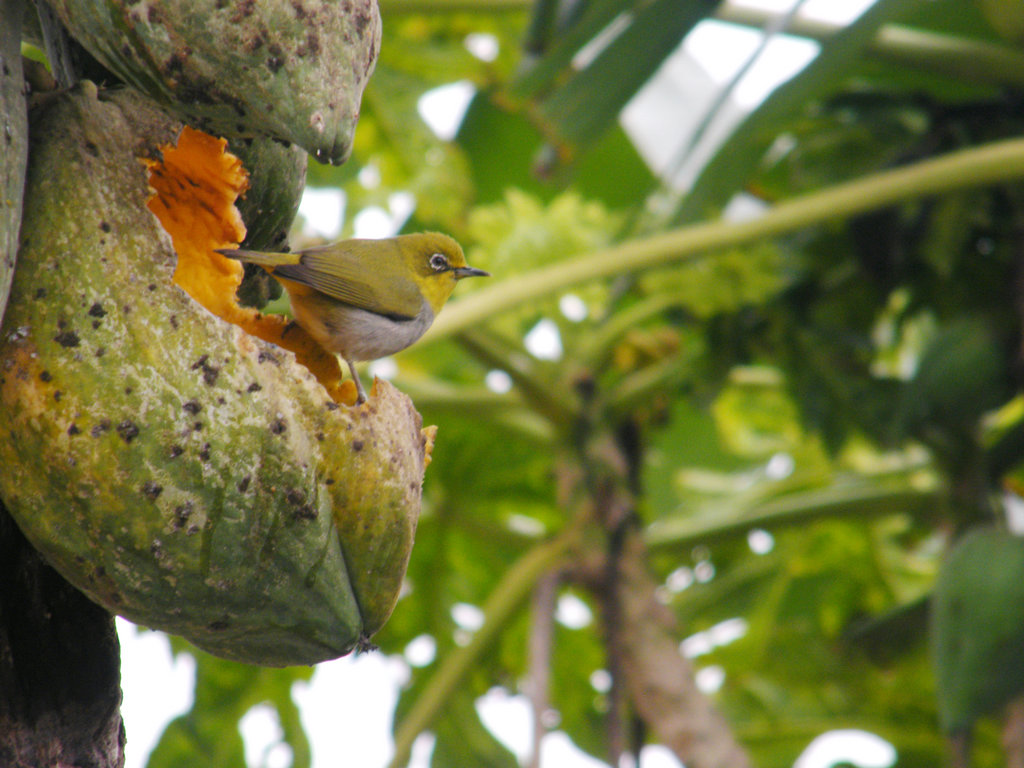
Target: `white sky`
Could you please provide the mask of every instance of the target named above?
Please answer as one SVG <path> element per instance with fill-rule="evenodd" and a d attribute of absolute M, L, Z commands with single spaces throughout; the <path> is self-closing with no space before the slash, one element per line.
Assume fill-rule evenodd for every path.
<path fill-rule="evenodd" d="M 313 748 L 313 768 L 374 768 L 385 765 L 394 748 L 389 729 L 399 689 L 409 679 L 409 664 L 427 664 L 433 655 L 432 638 L 424 636 L 411 643 L 404 659 L 371 654 L 319 664 L 310 684 L 298 683 L 293 691 Z M 194 666 L 190 659 L 171 660 L 168 641 L 162 634 L 142 631 L 119 618 L 118 627 L 122 645 L 123 714 L 127 731 L 126 768 L 141 768 L 167 722 L 191 706 Z M 716 22 L 704 22 L 686 39 L 678 54 L 696 62 L 710 83 L 721 86 L 736 74 L 760 44 L 759 32 Z M 740 109 L 749 110 L 810 61 L 819 49 L 812 41 L 781 35 L 770 43 L 737 86 L 734 99 Z M 895 750 L 878 737 L 858 731 L 836 731 L 812 741 L 795 768 L 825 768 L 843 759 L 867 768 L 885 768 L 895 762 Z M 525 697 L 494 688 L 477 703 L 484 723 L 521 760 L 525 760 L 531 741 L 531 719 Z M 241 725 L 249 768 L 283 768 L 290 764 L 290 752 L 276 743 L 281 728 L 267 707 L 252 710 Z M 427 93 L 419 104 L 420 115 L 441 139 L 453 138 L 473 93 L 473 85 L 459 81 Z M 327 237 L 336 237 L 341 230 L 345 207 L 344 197 L 336 190 L 307 189 L 300 210 L 309 228 Z M 354 223 L 357 237 L 384 237 L 396 233 L 416 205 L 410 194 L 390 198 L 388 206 L 361 212 Z M 542 763 L 545 768 L 602 768 L 606 765 L 579 752 L 565 734 L 554 730 L 543 739 Z M 800 13 L 814 19 L 845 25 L 860 15 L 874 0 L 807 0 Z M 714 645 L 731 642 L 745 633 L 745 623 L 737 619 L 685 640 L 680 651 L 695 657 Z M 550 321 L 541 321 L 526 340 L 531 353 L 554 360 L 562 353 L 556 325 Z M 638 768 L 681 768 L 668 749 L 644 748 Z M 482 60 L 491 60 L 498 54 L 493 36 L 471 34 L 466 46 Z M 570 599 L 559 602 L 559 620 L 568 627 L 585 626 L 590 621 Z M 792 7 L 794 0 L 732 0 L 737 4 L 783 13 Z M 477 626 L 479 610 L 472 606 L 457 608 L 461 632 L 470 632 Z M 701 669 L 698 680 L 708 690 L 718 689 L 725 675 L 719 667 Z M 432 741 L 428 735 L 416 744 L 412 766 L 427 766 Z M 507 375 L 495 370 L 489 376 L 496 388 L 510 386 Z M 607 685 L 607 675 L 596 669 L 590 678 L 596 691 Z M 370 188 L 380 181 L 371 167 L 359 179 Z M 571 297 L 564 311 L 569 318 L 581 318 L 580 310 Z M 654 95 L 667 93 L 664 84 L 648 85 Z M 652 155 L 647 157 L 655 168 L 665 160 Z M 675 64 L 669 62 L 663 70 L 670 74 Z M 623 123 L 630 132 L 627 109 Z M 379 361 L 385 372 L 389 361 Z"/>

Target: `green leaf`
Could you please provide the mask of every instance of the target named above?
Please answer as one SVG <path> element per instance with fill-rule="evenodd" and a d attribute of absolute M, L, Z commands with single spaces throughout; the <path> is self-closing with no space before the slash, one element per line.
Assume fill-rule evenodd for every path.
<path fill-rule="evenodd" d="M 677 46 L 689 30 L 718 5 L 718 0 L 700 0 L 683 3 L 678 0 L 654 0 L 633 9 L 632 13 L 617 17 L 627 25 L 597 54 L 596 58 L 539 104 L 540 113 L 557 138 L 572 145 L 587 146 L 608 129 L 624 106 Z"/>
<path fill-rule="evenodd" d="M 761 106 L 748 116 L 721 147 L 717 150 L 679 206 L 674 218 L 677 223 L 698 220 L 717 211 L 742 188 L 775 138 L 787 123 L 813 101 L 834 93 L 860 59 L 860 55 L 884 22 L 897 18 L 914 4 L 908 0 L 881 0 L 872 6 L 856 21 L 835 35 L 807 67 L 770 95 Z"/>

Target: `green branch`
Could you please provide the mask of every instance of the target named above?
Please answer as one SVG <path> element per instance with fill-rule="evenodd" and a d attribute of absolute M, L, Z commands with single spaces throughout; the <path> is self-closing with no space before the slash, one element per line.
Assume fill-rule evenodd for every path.
<path fill-rule="evenodd" d="M 577 416 L 578 402 L 572 393 L 555 386 L 550 377 L 545 377 L 537 363 L 526 351 L 508 339 L 482 329 L 471 329 L 460 334 L 459 340 L 466 349 L 485 365 L 503 370 L 511 377 L 523 399 L 555 426 L 565 426 Z"/>
<path fill-rule="evenodd" d="M 393 383 L 414 401 L 418 410 L 425 415 L 443 412 L 484 419 L 489 423 L 500 427 L 526 440 L 546 446 L 550 445 L 555 439 L 555 432 L 551 422 L 527 407 L 522 398 L 515 393 L 495 393 L 485 387 L 454 386 L 437 380 L 417 377 L 396 379 Z"/>
<path fill-rule="evenodd" d="M 386 17 L 390 15 L 416 13 L 428 14 L 473 12 L 488 14 L 498 12 L 524 12 L 530 10 L 533 4 L 533 0 L 379 0 L 381 14 Z"/>
<path fill-rule="evenodd" d="M 903 512 L 916 515 L 926 515 L 937 512 L 943 495 L 942 488 L 918 489 L 905 485 L 899 488 L 887 487 L 850 488 L 832 487 L 791 494 L 767 502 L 756 504 L 741 514 L 724 518 L 720 515 L 669 518 L 650 525 L 645 534 L 645 541 L 651 550 L 683 548 L 745 534 L 755 528 L 776 529 L 825 518 L 851 517 L 860 519 Z"/>
<path fill-rule="evenodd" d="M 988 41 L 957 36 L 919 29 L 899 24 L 883 24 L 869 43 L 867 51 L 892 64 L 929 70 L 957 78 L 1020 88 L 1024 83 L 1024 55 L 1017 48 Z M 779 15 L 773 12 L 726 3 L 716 15 L 720 20 L 760 29 L 771 23 Z M 796 16 L 786 27 L 786 33 L 811 38 L 824 44 L 842 30 L 842 26 Z"/>
<path fill-rule="evenodd" d="M 694 259 L 714 252 L 845 218 L 914 199 L 1024 178 L 1024 139 L 1010 139 L 956 152 L 896 169 L 877 173 L 780 202 L 756 218 L 741 222 L 717 221 L 689 226 L 633 241 L 500 281 L 447 305 L 423 340 L 436 340 L 473 327 L 492 316 L 590 281 Z"/>
<path fill-rule="evenodd" d="M 473 665 L 483 656 L 529 596 L 539 578 L 546 572 L 554 568 L 575 542 L 578 534 L 575 526 L 568 528 L 557 538 L 539 545 L 520 558 L 506 573 L 483 606 L 484 622 L 467 645 L 454 649 L 443 661 L 396 729 L 395 738 L 395 754 L 390 764 L 394 768 L 408 764 L 413 743 L 420 733 L 427 729 L 444 708 L 446 703 L 456 692 Z"/>

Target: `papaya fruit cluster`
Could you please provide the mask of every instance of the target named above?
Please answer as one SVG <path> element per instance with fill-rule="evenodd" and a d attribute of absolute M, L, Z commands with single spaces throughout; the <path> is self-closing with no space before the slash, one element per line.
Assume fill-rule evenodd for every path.
<path fill-rule="evenodd" d="M 277 240 L 295 212 L 307 154 L 336 163 L 347 157 L 362 90 L 380 45 L 376 0 L 243 3 L 189 3 L 61 2 L 52 5 L 73 36 L 128 86 L 104 91 L 85 81 L 74 89 L 44 94 L 30 110 L 28 155 L 16 263 L 0 337 L 0 498 L 30 541 L 63 576 L 102 606 L 137 623 L 175 633 L 222 657 L 264 665 L 310 664 L 352 651 L 381 627 L 394 608 L 410 554 L 432 435 L 406 397 L 382 381 L 364 407 L 348 408 L 336 364 L 307 353 L 286 322 L 235 305 L 237 278 L 211 249 L 239 242 L 246 232 L 230 201 L 243 192 L 242 217 L 265 227 L 256 237 Z M 222 140 L 204 137 L 205 149 L 185 176 L 168 171 L 167 158 L 189 131 L 185 124 L 230 136 L 231 145 L 248 164 L 248 176 Z M 163 190 L 153 203 L 160 173 L 168 186 L 204 202 L 180 206 Z M 182 238 L 198 230 L 196 210 L 211 214 L 217 223 L 188 246 Z"/>

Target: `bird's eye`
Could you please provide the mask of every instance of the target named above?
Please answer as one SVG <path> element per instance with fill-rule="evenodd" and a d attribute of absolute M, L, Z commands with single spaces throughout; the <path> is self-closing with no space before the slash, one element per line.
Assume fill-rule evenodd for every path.
<path fill-rule="evenodd" d="M 431 255 L 429 262 L 431 268 L 436 272 L 441 272 L 447 270 L 449 267 L 449 262 L 446 256 L 439 253 L 435 253 Z"/>

